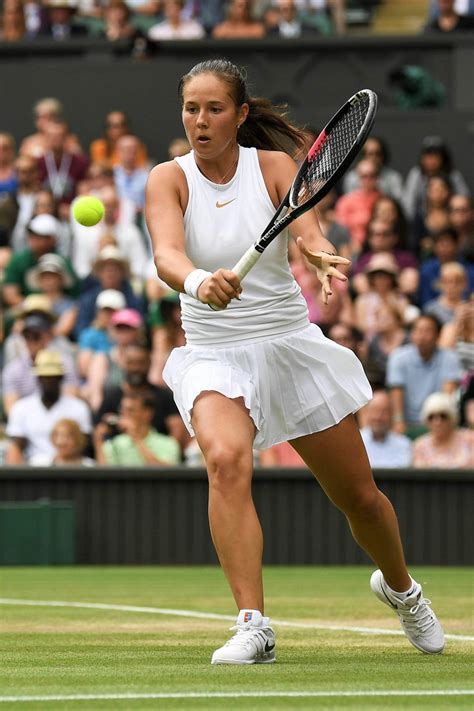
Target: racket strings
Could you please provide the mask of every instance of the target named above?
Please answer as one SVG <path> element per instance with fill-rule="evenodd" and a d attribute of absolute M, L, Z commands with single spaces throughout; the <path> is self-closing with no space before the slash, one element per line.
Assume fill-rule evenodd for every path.
<path fill-rule="evenodd" d="M 333 127 L 321 143 L 312 160 L 308 160 L 307 169 L 303 177 L 297 193 L 297 206 L 305 203 L 321 190 L 344 160 L 353 146 L 366 120 L 370 105 L 370 97 L 366 94 L 362 94 L 361 98 L 353 102 L 348 110 Z"/>

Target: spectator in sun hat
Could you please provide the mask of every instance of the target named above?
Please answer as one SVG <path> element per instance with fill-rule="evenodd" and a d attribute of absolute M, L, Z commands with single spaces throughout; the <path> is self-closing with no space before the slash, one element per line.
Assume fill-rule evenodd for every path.
<path fill-rule="evenodd" d="M 34 217 L 28 224 L 28 248 L 13 254 L 5 270 L 3 297 L 7 305 L 12 306 L 19 305 L 25 296 L 34 291 L 28 287 L 28 274 L 38 263 L 40 258 L 46 254 L 56 253 L 57 240 L 60 234 L 61 228 L 60 222 L 51 215 L 42 214 Z M 64 265 L 72 280 L 67 292 L 72 296 L 78 296 L 79 283 L 69 258 L 64 258 Z"/>
<path fill-rule="evenodd" d="M 135 309 L 141 313 L 145 314 L 145 303 L 143 298 L 136 295 L 129 280 L 129 261 L 116 246 L 110 245 L 102 249 L 94 262 L 92 274 L 93 278 L 92 285 L 81 295 L 79 303 L 79 312 L 76 327 L 77 338 L 83 329 L 90 325 L 95 315 L 97 295 L 106 288 L 121 291 L 125 298 L 127 307 Z"/>
<path fill-rule="evenodd" d="M 54 315 L 51 319 L 52 314 L 33 313 L 28 315 L 23 319 L 21 333 L 26 352 L 7 363 L 3 370 L 2 377 L 2 388 L 5 411 L 8 413 L 12 406 L 19 398 L 28 396 L 37 391 L 38 385 L 33 366 L 38 352 L 43 349 L 54 348 L 55 352 L 59 352 L 62 359 L 64 374 L 63 384 L 66 393 L 77 395 L 79 383 L 74 360 L 70 352 L 70 345 L 68 341 L 59 337 L 54 338 Z M 65 341 L 66 348 L 62 349 Z"/>
<path fill-rule="evenodd" d="M 368 291 L 359 295 L 355 300 L 356 326 L 369 338 L 373 337 L 377 329 L 377 312 L 383 304 L 388 304 L 397 308 L 403 316 L 409 304 L 408 300 L 400 291 L 398 287 L 399 267 L 393 254 L 389 252 L 379 252 L 373 254 L 364 269 L 368 284 Z"/>
<path fill-rule="evenodd" d="M 46 295 L 50 302 L 52 311 L 57 320 L 54 329 L 55 334 L 69 337 L 73 330 L 77 316 L 77 301 L 66 295 L 66 290 L 72 286 L 72 278 L 66 267 L 65 261 L 60 255 L 52 253 L 41 256 L 37 265 L 28 273 L 27 282 L 30 289 Z"/>
<path fill-rule="evenodd" d="M 98 294 L 96 301 L 96 315 L 94 320 L 91 325 L 83 330 L 80 334 L 78 343 L 79 349 L 77 362 L 80 376 L 86 379 L 88 378 L 89 368 L 92 358 L 95 353 L 108 353 L 113 345 L 109 335 L 109 328 L 111 324 L 111 320 L 114 313 L 125 308 L 126 304 L 125 298 L 122 292 L 112 289 L 106 289 Z"/>
<path fill-rule="evenodd" d="M 66 417 L 76 421 L 85 435 L 91 433 L 91 418 L 89 409 L 82 399 L 65 394 L 62 390 L 62 382 L 65 374 L 62 355 L 54 350 L 41 349 L 36 355 L 33 371 L 38 383 L 38 391 L 15 402 L 9 413 L 6 432 L 10 439 L 10 443 L 6 458 L 7 464 L 21 464 L 39 456 L 54 456 L 54 448 L 50 439 L 51 432 L 58 421 Z"/>
<path fill-rule="evenodd" d="M 124 379 L 125 361 L 125 352 L 128 345 L 142 343 L 144 339 L 143 326 L 143 318 L 137 310 L 127 308 L 115 312 L 110 319 L 109 336 L 113 347 L 106 353 L 96 353 L 91 360 L 89 370 L 89 375 L 82 392 L 90 404 L 93 411 L 97 411 L 103 399 L 104 388 L 114 385 L 121 385 Z"/>
<path fill-rule="evenodd" d="M 413 453 L 413 463 L 415 467 L 456 468 L 474 468 L 474 431 L 466 429 L 458 428 L 458 412 L 452 396 L 441 392 L 435 392 L 428 397 L 422 406 L 422 418 L 429 432 L 415 439 Z"/>

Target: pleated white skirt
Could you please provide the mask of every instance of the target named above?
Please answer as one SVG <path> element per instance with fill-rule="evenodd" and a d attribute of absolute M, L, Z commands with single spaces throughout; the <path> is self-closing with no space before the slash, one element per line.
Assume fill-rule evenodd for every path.
<path fill-rule="evenodd" d="M 349 414 L 355 412 L 371 399 L 372 391 L 361 364 L 353 352 L 325 337 L 318 326 L 311 324 L 302 330 L 256 342 L 235 345 L 185 346 L 173 350 L 166 364 L 163 375 L 165 381 L 172 390 L 177 406 L 189 432 L 194 434 L 191 422 L 193 404 L 198 395 L 205 391 L 217 391 L 230 399 L 242 397 L 257 430 L 254 442 L 255 449 L 266 449 L 275 444 L 326 429 L 336 424 Z"/>

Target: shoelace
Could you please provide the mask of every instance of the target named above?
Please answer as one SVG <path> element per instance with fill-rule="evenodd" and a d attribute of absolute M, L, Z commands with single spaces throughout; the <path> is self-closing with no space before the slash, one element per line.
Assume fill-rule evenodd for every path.
<path fill-rule="evenodd" d="M 250 642 L 254 644 L 259 652 L 264 651 L 265 645 L 265 641 L 258 633 L 257 635 L 258 630 L 250 624 L 246 624 L 244 625 L 236 625 L 229 628 L 232 631 L 237 630 L 236 634 L 227 642 L 226 642 L 224 646 L 240 646 L 247 647 Z"/>
<path fill-rule="evenodd" d="M 407 629 L 423 633 L 427 632 L 434 624 L 433 612 L 429 606 L 431 604 L 431 600 L 422 598 L 414 605 L 406 610 L 402 608 L 398 608 L 398 613 L 402 618 Z"/>

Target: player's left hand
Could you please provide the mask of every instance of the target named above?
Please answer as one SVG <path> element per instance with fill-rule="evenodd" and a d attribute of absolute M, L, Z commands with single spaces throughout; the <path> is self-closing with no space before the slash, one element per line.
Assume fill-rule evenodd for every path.
<path fill-rule="evenodd" d="M 323 303 L 327 304 L 330 295 L 332 295 L 331 280 L 334 277 L 342 281 L 347 281 L 347 276 L 340 271 L 334 266 L 335 264 L 346 265 L 350 265 L 350 260 L 346 258 L 337 255 L 333 255 L 323 251 L 312 251 L 307 248 L 302 237 L 298 237 L 296 243 L 300 251 L 316 269 L 317 276 L 322 286 Z"/>

